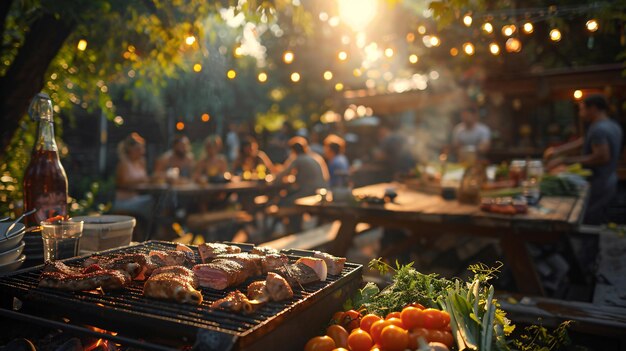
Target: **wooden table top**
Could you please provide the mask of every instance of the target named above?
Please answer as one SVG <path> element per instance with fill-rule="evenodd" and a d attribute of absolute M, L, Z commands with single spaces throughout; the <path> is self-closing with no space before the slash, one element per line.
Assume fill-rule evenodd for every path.
<path fill-rule="evenodd" d="M 369 195 L 382 197 L 386 188 L 394 188 L 398 195 L 393 203 L 379 204 L 347 203 L 328 202 L 322 204 L 316 196 L 305 197 L 297 200 L 296 205 L 302 209 L 313 213 L 333 215 L 337 217 L 346 216 L 356 216 L 364 219 L 370 216 L 387 216 L 391 220 L 430 222 L 438 223 L 449 222 L 460 224 L 464 223 L 490 227 L 524 227 L 551 230 L 558 229 L 565 230 L 577 226 L 581 221 L 584 211 L 588 190 L 584 190 L 580 197 L 542 197 L 538 207 L 529 207 L 528 214 L 508 215 L 488 213 L 480 210 L 478 205 L 460 203 L 456 200 L 447 200 L 438 195 L 428 194 L 412 189 L 401 183 L 381 183 L 358 188 L 353 190 L 353 195 Z"/>
<path fill-rule="evenodd" d="M 280 183 L 274 182 L 270 183 L 263 181 L 232 181 L 234 182 L 222 183 L 198 184 L 193 182 L 177 184 L 152 184 L 154 183 L 137 185 L 128 190 L 131 190 L 143 193 L 160 193 L 169 191 L 184 194 L 196 194 L 220 192 L 237 192 L 258 191 L 273 188 L 279 188 L 284 186 Z"/>

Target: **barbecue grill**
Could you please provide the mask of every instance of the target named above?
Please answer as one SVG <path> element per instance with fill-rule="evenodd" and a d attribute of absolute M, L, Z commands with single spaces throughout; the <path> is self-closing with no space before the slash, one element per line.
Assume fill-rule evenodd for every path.
<path fill-rule="evenodd" d="M 240 286 L 221 291 L 205 288 L 201 288 L 204 300 L 201 306 L 195 306 L 148 298 L 142 295 L 143 282 L 133 282 L 130 287 L 117 291 L 100 293 L 88 292 L 78 292 L 74 293 L 38 287 L 38 282 L 43 266 L 28 268 L 0 278 L 0 302 L 5 306 L 24 311 L 33 311 L 34 317 L 40 319 L 52 315 L 60 315 L 74 323 L 83 323 L 119 333 L 118 337 L 125 336 L 137 337 L 163 345 L 177 346 L 194 344 L 198 350 L 263 350 L 276 349 L 293 350 L 302 349 L 307 340 L 320 332 L 319 328 L 325 325 L 333 312 L 340 309 L 343 302 L 354 293 L 361 283 L 362 265 L 347 263 L 339 276 L 329 276 L 325 282 L 318 282 L 294 289 L 294 297 L 290 300 L 267 303 L 252 314 L 247 316 L 225 311 L 213 310 L 209 307 L 212 302 L 225 296 L 230 291 L 237 289 L 245 293 L 247 285 L 256 279 L 251 279 Z M 101 252 L 100 254 L 133 253 L 175 249 L 175 243 L 150 241 L 141 244 Z M 303 256 L 312 256 L 314 252 L 303 250 L 288 250 L 284 252 L 292 262 Z M 86 256 L 63 261 L 69 265 L 80 265 Z M 248 244 L 233 244 L 240 246 L 245 253 L 254 247 Z M 197 248 L 192 246 L 197 256 Z"/>

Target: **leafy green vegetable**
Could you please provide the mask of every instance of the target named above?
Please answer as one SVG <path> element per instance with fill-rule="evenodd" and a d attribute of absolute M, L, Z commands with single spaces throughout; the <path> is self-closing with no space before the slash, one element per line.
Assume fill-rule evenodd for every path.
<path fill-rule="evenodd" d="M 570 181 L 566 179 L 556 176 L 545 176 L 542 180 L 540 184 L 540 190 L 542 195 L 547 196 L 579 196 L 579 191 L 576 185 Z"/>
<path fill-rule="evenodd" d="M 573 321 L 566 321 L 562 323 L 551 333 L 541 325 L 532 325 L 524 328 L 524 332 L 518 339 L 513 341 L 514 346 L 521 351 L 534 351 L 539 350 L 543 351 L 558 350 L 569 344 L 570 341 L 567 330 Z"/>

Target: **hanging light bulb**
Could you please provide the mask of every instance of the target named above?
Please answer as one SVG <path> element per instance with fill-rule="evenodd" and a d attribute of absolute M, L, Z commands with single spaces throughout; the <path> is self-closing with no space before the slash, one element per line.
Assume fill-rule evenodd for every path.
<path fill-rule="evenodd" d="M 196 40 L 195 36 L 191 35 L 190 35 L 185 38 L 185 43 L 189 46 L 193 45 L 196 41 Z"/>
<path fill-rule="evenodd" d="M 440 39 L 436 36 L 434 36 L 434 35 L 430 37 L 430 45 L 436 47 L 440 45 L 441 43 Z"/>
<path fill-rule="evenodd" d="M 592 19 L 586 22 L 586 27 L 588 31 L 593 32 L 597 31 L 599 29 L 599 25 L 597 21 L 598 20 Z"/>
<path fill-rule="evenodd" d="M 463 44 L 463 51 L 464 51 L 466 55 L 470 56 L 474 54 L 475 52 L 475 48 L 473 44 L 469 42 L 467 42 Z"/>
<path fill-rule="evenodd" d="M 291 51 L 286 51 L 283 56 L 283 60 L 286 64 L 290 64 L 293 62 L 294 58 L 294 53 Z"/>
<path fill-rule="evenodd" d="M 496 43 L 490 43 L 489 45 L 489 49 L 491 53 L 491 54 L 495 55 L 499 55 L 500 51 L 500 48 L 498 44 Z"/>
<path fill-rule="evenodd" d="M 523 26 L 523 30 L 526 34 L 530 34 L 533 33 L 534 29 L 534 27 L 532 23 L 530 22 L 525 22 Z"/>
<path fill-rule="evenodd" d="M 294 81 L 294 83 L 300 81 L 300 74 L 297 72 L 293 72 L 290 77 L 293 83 Z"/>
<path fill-rule="evenodd" d="M 468 14 L 463 17 L 463 22 L 467 27 L 471 26 L 472 22 L 473 22 L 473 18 Z"/>
<path fill-rule="evenodd" d="M 557 42 L 561 40 L 562 36 L 561 31 L 555 28 L 550 31 L 550 39 L 555 42 Z"/>
<path fill-rule="evenodd" d="M 347 53 L 344 51 L 340 51 L 338 54 L 338 59 L 341 61 L 345 61 L 347 58 Z"/>
<path fill-rule="evenodd" d="M 506 51 L 510 53 L 515 53 L 520 52 L 522 48 L 522 44 L 520 40 L 516 38 L 510 38 L 506 41 L 505 48 L 506 46 Z"/>
<path fill-rule="evenodd" d="M 454 57 L 458 55 L 459 51 L 457 48 L 454 47 L 450 49 L 450 55 Z"/>
<path fill-rule="evenodd" d="M 580 90 L 575 90 L 573 94 L 574 98 L 578 100 L 582 98 L 583 96 L 583 92 Z"/>
<path fill-rule="evenodd" d="M 413 64 L 417 63 L 419 59 L 417 55 L 413 54 L 412 53 L 409 57 L 409 62 Z"/>
<path fill-rule="evenodd" d="M 483 31 L 489 34 L 493 33 L 493 25 L 491 23 L 487 22 L 485 23 L 484 23 L 482 27 Z"/>
<path fill-rule="evenodd" d="M 333 77 L 333 73 L 330 71 L 325 71 L 323 74 L 324 79 L 327 80 L 327 81 L 332 79 Z"/>
<path fill-rule="evenodd" d="M 509 37 L 514 34 L 517 29 L 518 28 L 514 25 L 513 24 L 509 25 L 506 25 L 502 27 L 502 34 L 505 36 Z"/>
<path fill-rule="evenodd" d="M 268 77 L 267 74 L 268 73 L 262 72 L 258 74 L 258 81 L 262 83 L 266 82 Z"/>
<path fill-rule="evenodd" d="M 80 51 L 85 51 L 87 47 L 88 42 L 84 39 L 80 39 L 77 45 L 77 49 Z"/>

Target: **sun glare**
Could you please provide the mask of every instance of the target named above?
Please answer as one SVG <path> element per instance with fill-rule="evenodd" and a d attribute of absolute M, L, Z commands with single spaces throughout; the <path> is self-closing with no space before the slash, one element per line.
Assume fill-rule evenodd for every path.
<path fill-rule="evenodd" d="M 338 0 L 340 18 L 342 21 L 350 26 L 354 31 L 363 31 L 373 19 L 377 12 L 378 4 L 378 0 Z"/>

